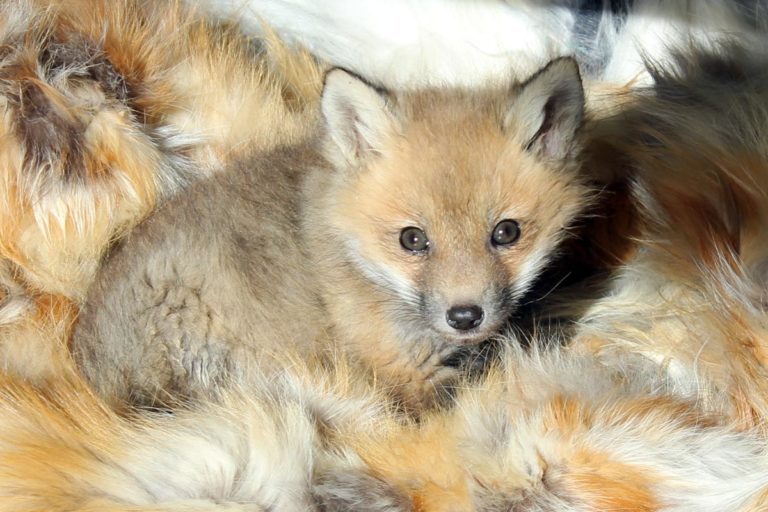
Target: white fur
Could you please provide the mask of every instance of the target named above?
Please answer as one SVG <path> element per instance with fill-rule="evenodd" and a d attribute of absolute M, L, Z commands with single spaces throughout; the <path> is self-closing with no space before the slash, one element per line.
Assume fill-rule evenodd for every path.
<path fill-rule="evenodd" d="M 608 370 L 593 359 L 558 350 L 534 350 L 509 349 L 501 366 L 478 386 L 466 386 L 453 409 L 424 419 L 421 425 L 396 422 L 371 392 L 342 374 L 310 374 L 286 361 L 286 372 L 270 380 L 255 378 L 245 391 L 226 392 L 219 402 L 166 416 L 155 415 L 126 421 L 104 410 L 89 394 L 61 383 L 41 399 L 33 387 L 4 384 L 0 397 L 0 461 L 12 456 L 15 465 L 0 464 L 0 510 L 17 512 L 78 510 L 143 511 L 208 510 L 213 504 L 239 511 L 315 511 L 316 499 L 330 499 L 337 507 L 322 510 L 355 510 L 399 512 L 413 509 L 408 488 L 417 496 L 440 495 L 448 491 L 466 492 L 476 510 L 591 511 L 600 500 L 567 487 L 570 473 L 584 471 L 584 452 L 650 476 L 647 489 L 660 511 L 743 511 L 768 488 L 768 456 L 764 440 L 752 432 L 738 431 L 681 402 L 682 419 L 674 407 L 623 409 L 627 403 L 667 397 L 666 391 L 636 373 Z M 423 442 L 431 443 L 438 464 L 414 463 L 412 452 Z M 572 400 L 586 415 L 573 417 L 567 407 L 553 417 L 551 406 L 561 400 Z M 403 452 L 386 462 L 374 454 L 389 451 L 388 442 Z M 58 456 L 39 460 L 36 454 L 57 449 Z M 445 474 L 460 479 L 439 490 Z M 420 510 L 445 510 L 426 504 Z M 620 499 L 613 487 L 606 496 Z M 599 478 L 623 477 L 609 472 Z"/>
<path fill-rule="evenodd" d="M 493 493 L 510 495 L 510 502 L 521 494 L 520 487 L 531 489 L 525 510 L 549 510 L 580 511 L 594 510 L 594 503 L 582 503 L 558 484 L 559 479 L 579 469 L 581 450 L 639 469 L 640 473 L 659 479 L 652 486 L 653 497 L 664 511 L 692 511 L 705 510 L 734 511 L 745 510 L 768 487 L 768 474 L 758 469 L 768 466 L 768 451 L 760 437 L 734 431 L 725 426 L 686 426 L 668 413 L 650 409 L 626 415 L 619 412 L 624 405 L 634 400 L 666 396 L 665 387 L 652 384 L 653 380 L 664 382 L 665 378 L 649 380 L 632 370 L 618 372 L 602 367 L 591 358 L 556 351 L 540 353 L 537 349 L 529 356 L 514 348 L 507 353 L 505 373 L 491 377 L 480 390 L 467 390 L 459 399 L 456 415 L 462 456 L 467 467 L 485 468 L 474 473 L 475 492 L 479 495 Z M 553 425 L 548 409 L 552 400 L 572 399 L 588 414 L 575 430 L 570 430 L 568 421 Z M 512 482 L 527 481 L 515 487 Z"/>
<path fill-rule="evenodd" d="M 691 2 L 672 0 L 636 0 L 624 26 L 611 39 L 612 53 L 600 79 L 616 84 L 651 85 L 652 79 L 645 69 L 644 58 L 659 63 L 669 63 L 672 50 L 685 50 L 691 44 L 706 48 L 713 48 L 726 38 L 738 37 L 748 42 L 759 40 L 763 35 L 755 32 L 738 13 L 736 2 L 725 0 L 698 0 Z"/>
<path fill-rule="evenodd" d="M 395 120 L 387 108 L 385 98 L 370 86 L 358 78 L 340 69 L 336 69 L 327 74 L 321 102 L 321 111 L 326 122 L 330 139 L 335 143 L 336 151 L 341 153 L 342 159 L 329 154 L 329 159 L 338 165 L 356 166 L 371 153 L 379 152 L 385 141 L 395 133 L 397 127 Z"/>
<path fill-rule="evenodd" d="M 334 65 L 347 68 L 388 87 L 407 88 L 429 85 L 478 85 L 511 77 L 524 78 L 557 56 L 577 55 L 583 67 L 592 72 L 590 78 L 618 85 L 648 85 L 652 81 L 643 64 L 644 56 L 659 62 L 668 62 L 671 50 L 682 48 L 692 42 L 712 46 L 725 37 L 736 35 L 747 41 L 759 41 L 764 35 L 749 22 L 749 11 L 740 12 L 737 2 L 726 0 L 635 0 L 626 21 L 606 8 L 601 12 L 578 12 L 576 0 L 562 2 L 523 0 L 354 0 L 295 0 L 288 2 L 277 0 L 207 0 L 206 7 L 217 16 L 239 20 L 246 33 L 260 34 L 262 20 L 272 26 L 283 38 L 305 46 L 316 55 Z M 582 27 L 593 24 L 595 29 L 584 34 Z"/>
<path fill-rule="evenodd" d="M 210 0 L 210 9 L 220 16 L 239 19 L 246 33 L 257 34 L 261 31 L 259 20 L 264 20 L 286 39 L 303 45 L 318 56 L 334 65 L 344 67 L 389 87 L 409 87 L 430 84 L 474 85 L 509 76 L 526 77 L 552 58 L 569 53 L 567 37 L 574 22 L 574 14 L 567 9 L 532 0 L 458 0 L 450 2 L 443 0 L 296 0 L 289 2 L 277 0 Z"/>
<path fill-rule="evenodd" d="M 269 379 L 250 374 L 248 383 L 222 394 L 216 404 L 200 404 L 191 409 L 175 411 L 172 415 L 151 414 L 124 420 L 107 411 L 82 388 L 63 382 L 53 384 L 47 398 L 41 400 L 33 388 L 4 381 L 0 393 L 0 459 L 15 456 L 14 465 L 0 464 L 0 510 L 18 512 L 36 510 L 98 510 L 123 511 L 208 510 L 213 503 L 239 511 L 313 511 L 312 480 L 324 458 L 323 428 L 341 436 L 372 431 L 372 422 L 384 413 L 369 391 L 351 392 L 346 387 L 356 387 L 353 381 L 327 374 L 311 376 L 299 365 Z M 39 461 L 34 454 L 41 448 L 58 455 Z"/>

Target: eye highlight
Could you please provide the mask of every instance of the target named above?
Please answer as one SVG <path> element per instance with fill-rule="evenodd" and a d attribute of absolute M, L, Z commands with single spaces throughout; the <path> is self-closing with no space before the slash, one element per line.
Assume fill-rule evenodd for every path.
<path fill-rule="evenodd" d="M 424 231 L 417 227 L 411 226 L 403 229 L 400 234 L 400 243 L 403 248 L 408 251 L 417 253 L 426 251 L 429 247 L 430 243 Z"/>
<path fill-rule="evenodd" d="M 519 225 L 516 221 L 510 219 L 506 219 L 499 222 L 494 228 L 491 234 L 491 243 L 495 246 L 505 246 L 513 244 L 519 239 L 521 233 Z"/>

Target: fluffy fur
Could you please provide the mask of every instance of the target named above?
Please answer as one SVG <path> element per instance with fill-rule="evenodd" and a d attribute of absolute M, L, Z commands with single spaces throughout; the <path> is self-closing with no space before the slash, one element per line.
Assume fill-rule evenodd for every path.
<path fill-rule="evenodd" d="M 553 58 L 569 54 L 569 37 L 576 19 L 576 12 L 566 7 L 578 2 L 543 2 L 528 0 L 497 1 L 461 0 L 449 4 L 440 0 L 400 0 L 384 2 L 373 0 L 350 2 L 335 0 L 320 2 L 305 0 L 295 2 L 236 0 L 208 0 L 202 4 L 219 17 L 238 21 L 247 34 L 261 33 L 259 20 L 265 20 L 287 41 L 298 43 L 332 64 L 352 70 L 372 81 L 394 88 L 454 85 L 485 85 L 494 81 L 506 82 L 513 78 L 525 78 Z"/>
<path fill-rule="evenodd" d="M 634 252 L 613 279 L 604 297 L 589 307 L 579 326 L 573 348 L 587 350 L 611 366 L 646 366 L 650 377 L 662 372 L 672 375 L 681 394 L 694 393 L 702 406 L 727 404 L 724 412 L 746 427 L 764 426 L 768 413 L 768 380 L 765 306 L 768 211 L 768 148 L 764 135 L 768 120 L 765 106 L 768 92 L 764 48 L 757 52 L 735 45 L 726 45 L 715 51 L 693 50 L 680 55 L 672 68 L 650 67 L 656 86 L 634 95 L 634 104 L 620 115 L 621 136 L 613 138 L 629 165 L 632 199 L 639 223 Z"/>
<path fill-rule="evenodd" d="M 236 156 L 244 148 L 266 148 L 300 139 L 314 115 L 321 74 L 308 56 L 290 53 L 271 40 L 272 51 L 244 39 L 237 31 L 195 20 L 194 14 L 173 3 L 114 2 L 65 2 L 13 0 L 0 5 L 0 160 L 3 170 L 0 186 L 0 254 L 4 270 L 2 285 L 12 290 L 7 297 L 26 295 L 27 312 L 21 324 L 37 316 L 66 327 L 76 309 L 49 305 L 80 302 L 92 279 L 103 251 L 153 209 L 156 203 Z M 43 366 L 29 363 L 24 350 L 4 350 L 6 368 L 22 371 Z M 0 344 L 22 346 L 21 338 L 35 336 L 16 321 Z M 17 307 L 11 302 L 1 303 L 0 326 L 7 326 Z M 66 328 L 59 330 L 57 337 L 66 336 Z"/>
<path fill-rule="evenodd" d="M 252 373 L 247 392 L 233 392 L 216 404 L 170 415 L 152 414 L 122 419 L 100 402 L 76 376 L 65 377 L 42 389 L 4 379 L 0 393 L 0 461 L 0 510 L 4 511 L 202 511 L 215 510 L 260 511 L 275 510 L 296 511 L 313 510 L 312 482 L 338 447 L 340 437 L 355 436 L 354 431 L 386 430 L 389 419 L 373 393 L 358 385 L 349 374 L 314 372 L 309 366 L 298 364 L 280 376 L 262 380 Z M 350 470 L 357 467 L 351 458 L 344 461 Z"/>
<path fill-rule="evenodd" d="M 463 366 L 462 355 L 473 354 L 475 345 L 498 332 L 589 200 L 590 190 L 578 175 L 579 137 L 585 100 L 575 62 L 564 59 L 553 62 L 525 83 L 480 91 L 432 89 L 409 94 L 384 94 L 339 69 L 328 74 L 321 102 L 324 121 L 318 140 L 252 158 L 195 187 L 169 203 L 127 238 L 106 262 L 84 308 L 73 342 L 75 354 L 93 385 L 107 398 L 149 401 L 162 392 L 198 395 L 213 387 L 224 374 L 242 372 L 260 359 L 259 354 L 278 343 L 310 350 L 324 350 L 326 338 L 379 377 L 409 408 L 432 402 Z M 468 305 L 483 309 L 477 326 L 453 327 L 447 317 L 452 308 Z M 520 229 L 519 241 L 496 247 L 491 240 L 495 224 L 513 218 Z M 400 246 L 404 228 L 420 227 L 432 244 L 419 254 Z M 538 198 L 537 191 L 547 189 L 553 194 Z"/>
<path fill-rule="evenodd" d="M 169 416 L 144 412 L 118 417 L 74 375 L 36 387 L 4 374 L 0 386 L 0 510 L 25 511 L 326 510 L 707 510 L 760 511 L 768 508 L 765 432 L 765 218 L 765 53 L 708 44 L 709 51 L 693 51 L 670 61 L 666 52 L 647 72 L 654 86 L 610 101 L 625 110 L 590 134 L 600 142 L 591 148 L 600 164 L 621 162 L 629 172 L 625 183 L 620 168 L 613 176 L 630 192 L 616 204 L 632 221 L 603 236 L 620 266 L 603 298 L 588 305 L 569 349 L 509 350 L 500 363 L 479 385 L 467 384 L 452 409 L 427 415 L 416 425 L 387 410 L 357 371 L 300 364 L 280 352 L 272 354 L 284 368 L 266 379 L 254 371 L 239 390 L 223 390 L 218 403 L 194 405 Z M 50 168 L 64 173 L 60 158 L 73 158 L 66 123 L 43 123 L 18 132 L 13 123 L 47 113 L 46 108 L 18 114 L 20 92 L 39 90 L 55 100 L 76 99 L 82 110 L 67 107 L 64 122 L 94 114 L 87 106 L 123 111 L 131 123 L 138 122 L 114 95 L 115 75 L 105 70 L 164 55 L 183 27 L 210 27 L 204 22 L 164 25 L 166 17 L 123 11 L 123 2 L 104 9 L 82 9 L 80 2 L 39 9 L 32 3 L 4 2 L 0 27 L 39 27 L 8 33 L 0 57 L 5 60 L 20 48 L 45 65 L 9 68 L 38 73 L 27 89 L 17 87 L 24 81 L 1 66 L 2 86 L 17 85 L 4 97 L 3 159 L 8 161 L 2 223 L 27 227 L 3 230 L 2 247 L 10 247 L 0 266 L 0 337 L 6 367 L 24 375 L 43 373 L 52 366 L 67 376 L 66 360 L 47 359 L 64 346 L 72 315 L 92 273 L 93 259 L 80 278 L 52 268 L 64 257 L 50 245 L 51 260 L 24 255 L 25 232 L 33 239 L 43 233 L 31 208 L 59 204 L 73 220 L 57 224 L 61 244 L 80 254 L 100 254 L 109 236 L 77 238 L 88 230 L 67 194 L 71 183 L 41 167 L 22 166 L 25 143 L 19 136 L 53 128 L 42 148 L 54 156 Z M 177 155 L 184 165 L 162 167 L 153 193 L 133 202 L 120 195 L 134 185 L 110 181 L 117 174 L 108 166 L 103 175 L 78 166 L 80 194 L 105 197 L 115 210 L 94 210 L 94 224 L 105 223 L 116 234 L 128 229 L 158 198 L 175 192 L 188 162 L 226 160 L 239 135 L 217 145 L 187 146 L 193 153 Z M 101 60 L 74 37 L 48 38 L 80 23 L 81 17 L 59 18 L 69 5 L 102 19 L 144 20 L 135 27 L 156 42 L 145 51 Z M 148 73 L 181 71 L 176 80 L 215 99 L 220 88 L 234 87 L 217 68 L 222 61 L 243 72 L 246 60 L 205 59 L 147 69 Z M 294 74 L 290 58 L 282 69 L 299 81 L 273 97 L 290 105 L 303 95 L 302 68 Z M 50 81 L 49 70 L 68 75 L 54 64 L 63 55 L 87 55 L 89 65 L 71 61 L 76 76 Z M 194 140 L 217 109 L 173 125 Z M 189 79 L 201 61 L 212 74 L 201 87 Z M 13 202 L 31 189 L 49 201 Z M 131 30 L 116 32 L 115 47 L 134 40 Z M 218 36 L 202 40 L 201 48 L 220 48 Z M 225 31 L 227 43 L 247 49 L 234 33 Z M 137 136 L 149 128 L 139 123 L 127 131 Z M 196 112 L 194 100 L 176 113 Z M 722 9 L 725 4 L 686 2 Z M 258 126 L 248 122 L 240 135 Z M 731 15 L 709 19 L 731 22 Z"/>
<path fill-rule="evenodd" d="M 768 456 L 763 438 L 733 429 L 718 417 L 702 413 L 695 405 L 666 394 L 663 388 L 636 383 L 636 375 L 611 373 L 591 359 L 553 352 L 528 354 L 513 349 L 479 386 L 466 388 L 451 411 L 425 417 L 419 425 L 405 422 L 379 405 L 382 399 L 344 371 L 331 372 L 296 363 L 275 378 L 251 381 L 246 394 L 232 392 L 217 405 L 200 406 L 168 416 L 147 415 L 126 420 L 113 415 L 82 385 L 65 381 L 45 390 L 4 382 L 0 400 L 0 511 L 114 511 L 236 510 L 496 511 L 701 510 L 756 512 L 768 505 Z"/>
<path fill-rule="evenodd" d="M 644 56 L 670 63 L 673 51 L 694 43 L 706 46 L 737 35 L 745 40 L 758 41 L 764 36 L 764 0 L 704 0 L 695 2 L 676 0 L 461 0 L 450 2 L 435 0 L 361 0 L 351 4 L 342 0 L 315 2 L 308 0 L 289 2 L 266 0 L 207 0 L 202 6 L 219 17 L 238 21 L 245 33 L 261 34 L 259 20 L 265 20 L 287 40 L 305 46 L 328 62 L 353 70 L 374 81 L 397 88 L 431 85 L 482 85 L 514 76 L 525 77 L 553 58 L 574 54 L 588 78 L 620 86 L 649 84 L 652 80 L 643 63 Z"/>
<path fill-rule="evenodd" d="M 598 67 L 600 80 L 618 84 L 632 84 L 636 86 L 646 86 L 653 83 L 654 77 L 644 64 L 648 59 L 668 67 L 674 65 L 676 52 L 684 51 L 692 46 L 708 50 L 716 49 L 721 42 L 739 39 L 743 45 L 757 44 L 765 38 L 765 17 L 763 11 L 766 7 L 764 0 L 743 0 L 739 1 L 705 0 L 691 2 L 675 0 L 635 0 L 628 3 L 624 12 L 604 12 L 601 16 L 600 25 L 596 33 L 596 41 L 603 49 L 604 61 Z"/>
<path fill-rule="evenodd" d="M 70 360 L 66 342 L 78 309 L 76 304 L 65 297 L 57 295 L 40 293 L 32 295 L 18 282 L 12 265 L 7 261 L 0 260 L 0 357 L 2 372 L 35 379 L 44 379 L 70 369 Z"/>

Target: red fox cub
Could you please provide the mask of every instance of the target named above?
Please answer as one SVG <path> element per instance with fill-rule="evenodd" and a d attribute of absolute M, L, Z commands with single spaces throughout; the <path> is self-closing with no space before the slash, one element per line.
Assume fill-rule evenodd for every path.
<path fill-rule="evenodd" d="M 475 356 L 478 344 L 498 332 L 594 194 L 579 175 L 579 130 L 584 116 L 584 95 L 577 64 L 565 57 L 551 62 L 526 82 L 474 91 L 459 89 L 430 89 L 408 93 L 387 93 L 338 68 L 327 73 L 322 96 L 319 136 L 301 144 L 257 154 L 194 186 L 165 205 L 138 228 L 110 255 L 89 295 L 73 340 L 74 354 L 90 382 L 104 397 L 148 403 L 169 396 L 205 396 L 225 376 L 238 376 L 254 366 L 270 365 L 270 352 L 283 345 L 309 351 L 324 351 L 332 343 L 367 370 L 407 408 L 433 404 Z"/>

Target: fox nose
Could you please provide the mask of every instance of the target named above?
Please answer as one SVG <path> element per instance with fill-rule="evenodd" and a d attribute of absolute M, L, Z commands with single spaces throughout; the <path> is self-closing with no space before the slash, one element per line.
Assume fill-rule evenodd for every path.
<path fill-rule="evenodd" d="M 457 330 L 468 330 L 478 326 L 482 323 L 484 316 L 484 311 L 480 306 L 474 305 L 468 306 L 454 306 L 449 309 L 446 314 L 446 318 L 448 325 Z"/>

